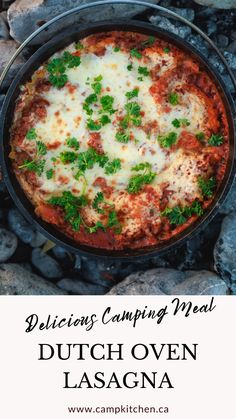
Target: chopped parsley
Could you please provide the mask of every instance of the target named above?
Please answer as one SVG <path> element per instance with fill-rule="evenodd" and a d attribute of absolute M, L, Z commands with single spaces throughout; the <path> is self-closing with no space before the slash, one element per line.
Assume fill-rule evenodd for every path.
<path fill-rule="evenodd" d="M 83 44 L 79 41 L 80 42 L 75 43 L 75 49 L 78 50 L 82 50 L 84 48 Z"/>
<path fill-rule="evenodd" d="M 214 178 L 213 176 L 208 179 L 203 179 L 202 177 L 198 178 L 198 183 L 199 187 L 201 190 L 203 197 L 211 198 L 212 197 L 217 185 L 217 183 L 215 177 Z"/>
<path fill-rule="evenodd" d="M 89 95 L 85 100 L 85 104 L 90 105 L 91 105 L 91 104 L 96 102 L 98 98 L 97 99 L 97 94 L 95 93 L 93 93 Z"/>
<path fill-rule="evenodd" d="M 54 170 L 52 169 L 50 169 L 46 171 L 46 176 L 48 180 L 52 179 L 53 178 Z"/>
<path fill-rule="evenodd" d="M 138 96 L 139 90 L 140 89 L 136 88 L 131 91 L 126 92 L 125 96 L 128 98 L 129 101 L 131 99 Z"/>
<path fill-rule="evenodd" d="M 26 139 L 31 140 L 33 140 L 37 138 L 37 136 L 35 128 L 31 128 L 26 134 Z"/>
<path fill-rule="evenodd" d="M 203 213 L 203 209 L 199 201 L 195 200 L 191 205 L 192 206 L 186 206 L 182 207 L 178 205 L 172 208 L 168 208 L 168 206 L 161 214 L 161 215 L 168 218 L 170 222 L 170 224 L 179 225 L 184 224 L 190 216 L 196 215 L 201 216 Z"/>
<path fill-rule="evenodd" d="M 46 161 L 44 160 L 37 161 L 35 160 L 30 161 L 26 160 L 23 165 L 19 166 L 20 169 L 26 169 L 35 173 L 40 177 L 43 172 L 45 164 Z"/>
<path fill-rule="evenodd" d="M 102 89 L 102 83 L 101 85 L 102 75 L 97 76 L 94 80 L 94 81 L 91 85 L 92 89 L 94 90 L 95 94 L 100 94 Z"/>
<path fill-rule="evenodd" d="M 108 215 L 108 219 L 107 226 L 108 228 L 112 228 L 115 227 L 115 233 L 118 234 L 121 232 L 121 226 L 116 213 L 115 211 L 111 211 Z"/>
<path fill-rule="evenodd" d="M 98 213 L 103 214 L 104 214 L 104 208 L 103 210 L 100 206 L 100 204 L 104 202 L 104 196 L 102 192 L 98 192 L 95 197 L 93 201 L 92 206 Z"/>
<path fill-rule="evenodd" d="M 91 119 L 90 118 L 87 122 L 87 128 L 92 131 L 96 131 L 100 130 L 102 125 L 100 124 L 102 123 L 97 123 L 95 122 Z"/>
<path fill-rule="evenodd" d="M 169 95 L 168 99 L 170 104 L 175 106 L 176 105 L 179 103 L 179 98 L 177 93 L 175 92 L 171 92 Z"/>
<path fill-rule="evenodd" d="M 63 54 L 63 60 L 65 64 L 66 64 L 68 68 L 74 68 L 79 66 L 81 62 L 81 60 L 79 56 L 71 54 L 69 51 L 65 51 Z"/>
<path fill-rule="evenodd" d="M 135 49 L 131 49 L 130 52 L 131 56 L 139 59 L 142 58 L 142 54 L 139 52 L 137 48 L 133 48 Z"/>
<path fill-rule="evenodd" d="M 66 142 L 67 146 L 76 150 L 78 150 L 80 146 L 79 141 L 74 137 L 69 137 L 71 138 L 67 138 Z"/>
<path fill-rule="evenodd" d="M 115 173 L 121 169 L 121 160 L 118 158 L 117 158 L 110 161 L 106 164 L 104 170 L 105 168 L 105 174 L 110 175 Z"/>
<path fill-rule="evenodd" d="M 68 80 L 68 77 L 66 73 L 66 70 L 72 68 L 77 67 L 79 66 L 81 61 L 79 57 L 72 54 L 68 51 L 65 51 L 62 57 L 55 58 L 50 61 L 49 62 L 46 67 L 47 70 L 49 74 L 49 80 L 52 85 L 59 88 L 64 86 Z"/>
<path fill-rule="evenodd" d="M 130 71 L 132 70 L 133 66 L 134 65 L 130 64 L 127 66 L 127 70 Z"/>
<path fill-rule="evenodd" d="M 154 179 L 156 175 L 155 173 L 151 171 L 151 165 L 147 162 L 136 165 L 131 169 L 134 171 L 144 171 L 141 173 L 131 177 L 128 184 L 127 190 L 130 194 L 134 194 L 139 192 L 145 184 L 150 184 Z"/>
<path fill-rule="evenodd" d="M 81 172 L 84 172 L 88 169 L 92 169 L 93 168 L 95 163 L 96 163 L 101 167 L 103 168 L 108 161 L 108 157 L 104 154 L 98 154 L 94 149 L 90 147 L 88 150 L 78 154 L 78 167 Z"/>
<path fill-rule="evenodd" d="M 205 138 L 205 134 L 202 132 L 200 132 L 196 134 L 196 138 L 200 141 L 204 140 Z"/>
<path fill-rule="evenodd" d="M 165 53 L 169 53 L 170 51 L 171 50 L 167 47 L 163 48 L 163 50 Z"/>
<path fill-rule="evenodd" d="M 128 127 L 130 122 L 131 122 L 136 126 L 140 126 L 141 124 L 141 118 L 140 109 L 141 111 L 140 105 L 136 102 L 130 102 L 125 105 L 125 109 L 127 112 L 127 114 L 121 122 L 121 126 L 124 128 L 126 128 Z"/>
<path fill-rule="evenodd" d="M 122 143 L 128 143 L 130 139 L 130 137 L 128 133 L 123 132 L 119 131 L 120 132 L 117 132 L 115 136 L 116 140 Z"/>
<path fill-rule="evenodd" d="M 46 145 L 42 142 L 41 141 L 37 141 L 37 157 L 38 155 L 42 155 L 42 156 L 47 154 L 47 149 Z"/>
<path fill-rule="evenodd" d="M 172 121 L 172 125 L 177 128 L 184 127 L 186 127 L 190 125 L 190 121 L 188 119 L 184 118 L 179 118 L 181 119 L 175 119 Z"/>
<path fill-rule="evenodd" d="M 113 106 L 114 101 L 114 97 L 113 97 L 109 95 L 106 95 L 101 97 L 100 102 L 102 106 L 102 110 L 103 112 L 107 112 L 111 114 L 114 113 Z"/>
<path fill-rule="evenodd" d="M 50 204 L 54 206 L 58 206 L 62 208 L 65 212 L 65 220 L 69 222 L 74 230 L 77 231 L 79 230 L 82 223 L 82 218 L 80 214 L 79 209 L 87 205 L 88 202 L 86 196 L 82 195 L 78 197 L 73 195 L 70 191 L 64 191 L 61 196 L 55 196 L 51 198 L 48 202 Z"/>
<path fill-rule="evenodd" d="M 117 46 L 113 48 L 114 52 L 119 52 L 120 51 L 120 47 Z"/>
<path fill-rule="evenodd" d="M 208 141 L 209 145 L 214 146 L 219 146 L 223 144 L 223 136 L 216 134 L 212 134 Z"/>
<path fill-rule="evenodd" d="M 162 147 L 168 148 L 172 146 L 172 145 L 176 143 L 177 139 L 177 133 L 173 132 L 170 132 L 170 133 L 166 135 L 158 136 L 158 141 Z"/>
<path fill-rule="evenodd" d="M 141 43 L 143 44 L 141 45 L 146 46 L 151 46 L 153 45 L 155 41 L 155 37 L 153 36 L 149 36 L 149 38 Z"/>
<path fill-rule="evenodd" d="M 144 76 L 148 76 L 150 74 L 148 69 L 146 68 L 148 67 L 143 67 L 139 66 L 138 69 L 138 73 Z"/>
<path fill-rule="evenodd" d="M 99 120 L 99 121 L 101 124 L 103 126 L 111 122 L 111 119 L 107 116 L 109 115 L 102 115 L 100 119 Z"/>
<path fill-rule="evenodd" d="M 78 156 L 75 152 L 69 151 L 65 151 L 60 153 L 60 159 L 63 164 L 74 163 Z"/>

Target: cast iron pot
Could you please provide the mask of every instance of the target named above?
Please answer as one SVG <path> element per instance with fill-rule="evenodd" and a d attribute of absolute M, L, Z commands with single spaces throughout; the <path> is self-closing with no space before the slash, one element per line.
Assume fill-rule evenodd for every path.
<path fill-rule="evenodd" d="M 216 214 L 220 206 L 223 202 L 229 190 L 233 180 L 235 169 L 234 165 L 235 149 L 235 140 L 234 121 L 235 111 L 233 101 L 228 90 L 216 71 L 196 49 L 179 37 L 152 25 L 145 23 L 132 20 L 117 20 L 115 21 L 73 26 L 73 28 L 63 31 L 41 47 L 32 55 L 16 76 L 9 89 L 2 110 L 0 123 L 1 161 L 5 183 L 14 202 L 21 212 L 28 220 L 32 224 L 43 234 L 50 240 L 74 253 L 80 253 L 92 256 L 99 257 L 117 259 L 125 259 L 142 258 L 159 255 L 170 250 L 176 249 L 179 245 L 190 239 L 197 233 L 206 227 Z M 71 43 L 79 40 L 91 34 L 110 30 L 119 30 L 144 33 L 145 34 L 160 37 L 174 44 L 178 47 L 197 59 L 206 69 L 219 90 L 227 113 L 230 133 L 230 147 L 229 158 L 224 178 L 220 187 L 217 192 L 213 201 L 210 206 L 201 218 L 192 224 L 182 232 L 166 242 L 153 246 L 132 250 L 107 250 L 91 247 L 77 243 L 63 234 L 57 229 L 36 216 L 34 211 L 34 207 L 24 193 L 14 174 L 9 156 L 10 150 L 9 137 L 16 100 L 20 93 L 20 86 L 29 80 L 32 74 L 40 65 L 57 51 L 67 46 Z"/>

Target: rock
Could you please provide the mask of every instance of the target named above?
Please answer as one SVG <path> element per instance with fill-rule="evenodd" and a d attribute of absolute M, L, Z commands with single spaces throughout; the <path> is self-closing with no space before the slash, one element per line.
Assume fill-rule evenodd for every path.
<path fill-rule="evenodd" d="M 173 269 L 168 269 L 160 268 L 146 271 L 137 272 L 128 276 L 125 280 L 113 287 L 108 294 L 113 295 L 158 295 L 171 294 L 172 288 L 184 279 L 184 273 L 180 271 Z"/>
<path fill-rule="evenodd" d="M 218 239 L 215 246 L 214 252 L 215 268 L 221 277 L 226 281 L 229 286 L 236 283 L 236 228 L 236 213 L 235 211 L 226 216 L 223 221 L 221 231 Z"/>
<path fill-rule="evenodd" d="M 9 210 L 8 219 L 9 226 L 11 230 L 12 231 L 25 243 L 29 244 L 30 243 L 34 240 L 35 236 L 35 232 L 31 225 L 29 224 L 17 209 L 13 208 Z"/>
<path fill-rule="evenodd" d="M 209 57 L 209 61 L 215 68 L 220 74 L 223 74 L 225 70 L 225 66 L 218 55 L 216 53 L 212 52 Z"/>
<path fill-rule="evenodd" d="M 186 280 L 181 283 L 177 285 L 171 290 L 174 295 L 225 295 L 228 293 L 228 289 L 224 281 L 218 276 L 214 273 L 209 271 L 189 271 L 185 273 L 186 275 Z"/>
<path fill-rule="evenodd" d="M 200 35 L 193 35 L 191 34 L 187 39 L 187 41 L 193 45 L 197 50 L 205 56 L 207 57 L 209 53 L 209 51 L 206 45 L 206 44 L 203 39 Z"/>
<path fill-rule="evenodd" d="M 0 59 L 0 75 L 3 71 L 3 70 L 9 61 L 10 59 L 17 49 L 19 45 L 13 40 L 4 40 L 0 39 L 0 52 L 1 50 Z M 7 88 L 10 84 L 12 80 L 25 62 L 25 60 L 21 55 L 16 58 L 16 59 L 12 65 L 7 75 L 3 84 L 3 89 Z"/>
<path fill-rule="evenodd" d="M 236 40 L 236 31 L 232 32 L 231 33 L 231 38 L 232 40 Z"/>
<path fill-rule="evenodd" d="M 236 55 L 231 53 L 231 52 L 226 51 L 225 50 L 224 55 L 228 63 L 232 70 L 236 70 Z"/>
<path fill-rule="evenodd" d="M 218 34 L 220 35 L 217 35 L 215 41 L 218 47 L 222 49 L 224 49 L 228 46 L 229 40 L 229 39 L 226 35 L 222 34 Z"/>
<path fill-rule="evenodd" d="M 219 209 L 219 212 L 223 214 L 228 214 L 233 211 L 236 211 L 236 178 L 235 176 L 233 183 L 229 192 L 226 199 L 223 204 Z"/>
<path fill-rule="evenodd" d="M 232 42 L 232 44 L 231 42 L 227 48 L 227 51 L 233 54 L 236 54 L 236 40 Z"/>
<path fill-rule="evenodd" d="M 32 252 L 32 254 L 31 261 L 35 268 L 37 268 L 44 277 L 51 279 L 59 278 L 62 277 L 62 270 L 58 262 L 50 256 L 45 253 L 39 248 L 35 248 Z"/>
<path fill-rule="evenodd" d="M 34 274 L 23 268 L 17 264 L 0 264 L 0 295 L 59 295 L 66 294 L 66 291 L 62 291 L 61 289 L 45 280 L 37 275 Z"/>
<path fill-rule="evenodd" d="M 161 28 L 171 32 L 181 37 L 181 38 L 185 38 L 190 35 L 191 31 L 190 27 L 178 23 L 177 25 L 175 20 L 173 23 L 168 19 L 164 17 L 158 15 L 156 16 L 151 16 L 150 19 L 149 19 L 152 24 L 156 25 Z"/>
<path fill-rule="evenodd" d="M 182 17 L 192 22 L 194 20 L 195 14 L 194 10 L 193 9 L 185 8 L 169 7 L 168 7 L 170 10 L 178 14 Z"/>
<path fill-rule="evenodd" d="M 0 263 L 4 262 L 11 258 L 11 257 L 14 253 L 17 247 L 18 241 L 16 236 L 11 232 L 3 228 L 0 228 Z"/>
<path fill-rule="evenodd" d="M 1 14 L 0 12 L 0 39 L 5 39 L 5 40 L 10 38 L 9 30 L 7 22 L 7 14 L 6 12 L 2 12 Z"/>
<path fill-rule="evenodd" d="M 195 0 L 195 2 L 201 5 L 210 7 L 214 8 L 225 9 L 236 8 L 236 0 Z"/>
<path fill-rule="evenodd" d="M 216 32 L 217 30 L 217 26 L 215 22 L 211 20 L 208 21 L 206 26 L 207 30 L 206 29 L 208 36 L 209 36 Z"/>
<path fill-rule="evenodd" d="M 33 248 L 37 247 L 41 247 L 45 242 L 46 244 L 47 238 L 44 236 L 40 233 L 41 232 L 35 231 L 33 239 L 31 240 L 30 244 Z"/>
<path fill-rule="evenodd" d="M 76 280 L 69 278 L 64 278 L 57 283 L 57 286 L 66 291 L 69 293 L 77 295 L 103 295 L 107 292 L 107 288 L 103 286 L 89 283 L 89 282 L 82 281 Z"/>
<path fill-rule="evenodd" d="M 8 20 L 10 28 L 10 33 L 13 38 L 19 42 L 23 41 L 33 32 L 39 28 L 43 24 L 61 13 L 80 5 L 84 5 L 91 2 L 88 0 L 65 0 L 61 1 L 55 0 L 18 0 L 12 4 L 8 10 Z M 37 44 L 50 38 L 53 33 L 58 32 L 63 28 L 66 28 L 79 22 L 87 23 L 88 22 L 106 20 L 111 20 L 116 17 L 131 17 L 144 10 L 146 8 L 134 5 L 125 5 L 125 7 L 121 5 L 104 5 L 101 7 L 96 7 L 92 9 L 88 9 L 81 12 L 75 16 L 71 16 L 58 22 L 49 29 L 40 34 L 33 42 Z M 156 0 L 150 0 L 151 3 L 156 3 Z"/>
<path fill-rule="evenodd" d="M 196 295 L 225 295 L 227 292 L 227 287 L 223 280 L 214 273 L 209 271 L 181 271 L 173 269 L 167 269 L 161 268 L 159 269 L 155 269 L 144 272 L 138 272 L 127 277 L 124 281 L 113 287 L 108 294 L 111 295 L 162 295 L 164 294 L 173 295 L 177 294 L 190 295 L 198 294 Z"/>

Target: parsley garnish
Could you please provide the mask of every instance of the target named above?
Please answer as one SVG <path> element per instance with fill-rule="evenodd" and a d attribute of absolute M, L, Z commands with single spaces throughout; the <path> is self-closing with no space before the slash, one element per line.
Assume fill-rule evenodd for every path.
<path fill-rule="evenodd" d="M 114 49 L 114 52 L 119 52 L 120 51 L 120 47 L 116 47 L 118 46 L 114 47 L 113 51 Z"/>
<path fill-rule="evenodd" d="M 168 206 L 161 214 L 161 215 L 168 218 L 170 222 L 170 224 L 180 225 L 186 222 L 188 218 L 192 216 L 192 215 L 196 215 L 200 216 L 203 214 L 203 210 L 201 205 L 199 201 L 195 200 L 191 205 L 192 206 L 186 206 L 182 207 L 180 206 L 176 206 L 172 208 L 168 208 Z"/>
<path fill-rule="evenodd" d="M 139 66 L 138 69 L 138 73 L 142 75 L 147 76 L 149 75 L 149 69 L 148 71 L 147 67 L 143 67 Z"/>
<path fill-rule="evenodd" d="M 176 143 L 177 139 L 177 133 L 173 132 L 170 132 L 170 133 L 164 136 L 158 136 L 158 140 L 161 146 L 167 148 L 171 147 L 172 145 Z"/>
<path fill-rule="evenodd" d="M 100 119 L 99 120 L 99 121 L 103 126 L 111 122 L 111 119 L 107 116 L 109 115 L 102 115 Z"/>
<path fill-rule="evenodd" d="M 61 196 L 56 196 L 51 198 L 48 202 L 50 204 L 56 206 L 60 206 L 65 212 L 65 220 L 69 222 L 74 230 L 77 231 L 79 230 L 82 222 L 82 218 L 79 212 L 79 208 L 86 206 L 88 202 L 87 201 L 86 196 L 82 195 L 78 197 L 74 196 L 70 191 L 64 191 Z"/>
<path fill-rule="evenodd" d="M 142 58 L 142 54 L 139 52 L 137 48 L 133 48 L 135 49 L 131 49 L 130 52 L 131 56 L 140 59 L 138 58 Z"/>
<path fill-rule="evenodd" d="M 153 45 L 155 41 L 155 37 L 153 36 L 149 36 L 149 38 L 141 43 L 143 44 L 141 45 L 145 46 L 149 46 Z"/>
<path fill-rule="evenodd" d="M 109 160 L 107 156 L 103 154 L 99 154 L 91 147 L 86 151 L 78 154 L 78 167 L 81 172 L 85 172 L 85 170 L 90 169 L 92 169 L 95 163 L 99 164 L 99 166 L 103 168 L 108 161 Z"/>
<path fill-rule="evenodd" d="M 223 136 L 216 134 L 212 134 L 208 141 L 209 145 L 214 146 L 219 146 L 223 144 Z"/>
<path fill-rule="evenodd" d="M 105 165 L 105 174 L 110 175 L 115 173 L 121 169 L 121 160 L 118 158 L 117 158 L 110 161 Z"/>
<path fill-rule="evenodd" d="M 65 151 L 60 153 L 60 159 L 63 164 L 74 163 L 78 156 L 75 152 L 70 151 Z"/>
<path fill-rule="evenodd" d="M 43 142 L 39 141 L 37 141 L 37 156 L 40 155 L 46 155 L 47 151 L 47 147 L 46 146 Z"/>
<path fill-rule="evenodd" d="M 98 213 L 103 214 L 104 214 L 104 209 L 100 208 L 100 204 L 104 202 L 104 196 L 102 192 L 98 192 L 95 197 L 93 201 L 92 206 Z"/>
<path fill-rule="evenodd" d="M 106 96 L 101 97 L 100 102 L 101 103 L 103 112 L 107 112 L 111 114 L 114 113 L 113 107 L 114 97 L 113 97 L 109 95 L 104 95 Z"/>
<path fill-rule="evenodd" d="M 171 50 L 167 47 L 163 48 L 163 50 L 165 53 L 169 53 L 170 51 Z"/>
<path fill-rule="evenodd" d="M 68 80 L 68 76 L 65 73 L 67 68 L 72 68 L 77 67 L 79 66 L 81 61 L 79 56 L 75 56 L 68 51 L 65 51 L 62 57 L 52 59 L 48 64 L 46 68 L 49 73 L 49 80 L 51 84 L 59 88 L 64 86 Z"/>
<path fill-rule="evenodd" d="M 37 137 L 36 131 L 35 128 L 31 128 L 26 134 L 26 139 L 31 140 L 36 139 Z"/>
<path fill-rule="evenodd" d="M 190 121 L 188 119 L 184 118 L 180 119 L 175 119 L 172 121 L 172 125 L 177 128 L 189 126 L 190 125 Z"/>
<path fill-rule="evenodd" d="M 68 68 L 72 68 L 77 67 L 80 65 L 81 61 L 80 57 L 76 55 L 71 54 L 69 51 L 65 51 L 63 54 L 63 60 L 65 64 L 66 64 Z"/>
<path fill-rule="evenodd" d="M 130 138 L 129 134 L 128 134 L 124 132 L 118 131 L 120 132 L 117 132 L 115 136 L 116 140 L 122 143 L 129 143 L 127 142 L 131 139 Z"/>
<path fill-rule="evenodd" d="M 92 89 L 94 90 L 95 94 L 100 94 L 102 89 L 102 83 L 101 85 L 102 75 L 100 75 L 95 78 L 94 79 L 94 83 L 91 84 Z"/>
<path fill-rule="evenodd" d="M 131 169 L 134 171 L 143 171 L 143 173 L 139 174 L 136 175 L 130 178 L 128 185 L 127 190 L 130 194 L 134 194 L 140 191 L 140 190 L 145 184 L 149 184 L 152 182 L 156 175 L 155 173 L 151 171 L 151 165 L 147 162 L 136 165 Z"/>
<path fill-rule="evenodd" d="M 46 171 L 46 176 L 48 180 L 53 178 L 54 170 L 52 169 L 50 169 Z"/>
<path fill-rule="evenodd" d="M 196 138 L 200 141 L 204 140 L 205 136 L 206 135 L 202 132 L 200 132 L 196 134 Z"/>
<path fill-rule="evenodd" d="M 171 104 L 175 106 L 176 105 L 179 103 L 179 98 L 177 93 L 173 92 L 172 91 L 169 95 L 169 98 L 168 99 Z"/>
<path fill-rule="evenodd" d="M 201 190 L 203 196 L 208 198 L 212 197 L 217 185 L 217 183 L 215 177 L 214 178 L 213 176 L 206 180 L 201 177 L 198 179 L 198 184 Z"/>
<path fill-rule="evenodd" d="M 115 227 L 115 233 L 118 234 L 121 232 L 121 226 L 116 213 L 115 211 L 111 211 L 108 215 L 108 219 L 107 226 L 108 228 L 112 228 Z"/>
<path fill-rule="evenodd" d="M 131 91 L 126 92 L 125 96 L 128 98 L 129 101 L 131 99 L 138 96 L 139 90 L 140 89 L 136 88 Z"/>
<path fill-rule="evenodd" d="M 76 43 L 75 44 L 75 48 L 76 50 L 80 50 L 84 48 L 84 47 L 80 41 Z"/>
<path fill-rule="evenodd" d="M 45 160 L 37 161 L 34 160 L 30 161 L 26 160 L 23 165 L 19 166 L 20 169 L 26 169 L 30 171 L 35 172 L 40 177 L 43 172 L 45 164 Z"/>
<path fill-rule="evenodd" d="M 89 119 L 87 122 L 87 128 L 92 131 L 96 131 L 100 130 L 102 125 L 99 123 L 94 122 L 92 119 Z"/>
<path fill-rule="evenodd" d="M 126 129 L 131 121 L 135 126 L 140 126 L 141 124 L 141 118 L 140 109 L 141 111 L 140 105 L 136 102 L 130 102 L 125 105 L 125 109 L 127 112 L 127 114 L 121 122 L 121 126 Z"/>
<path fill-rule="evenodd" d="M 67 139 L 66 142 L 67 146 L 76 150 L 78 150 L 80 146 L 79 142 L 78 141 L 75 137 L 71 137 Z"/>
<path fill-rule="evenodd" d="M 132 70 L 133 66 L 134 65 L 130 64 L 127 66 L 127 70 L 130 71 Z"/>
<path fill-rule="evenodd" d="M 89 105 L 96 102 L 97 100 L 97 95 L 94 93 L 90 94 L 85 100 L 85 102 L 88 106 Z"/>

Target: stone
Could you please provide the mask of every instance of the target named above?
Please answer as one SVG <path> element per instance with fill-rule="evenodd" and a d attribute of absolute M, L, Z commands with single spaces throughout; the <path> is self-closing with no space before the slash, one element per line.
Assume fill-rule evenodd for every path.
<path fill-rule="evenodd" d="M 235 176 L 233 183 L 229 192 L 224 202 L 220 208 L 219 207 L 219 212 L 223 214 L 228 214 L 231 212 L 236 211 L 236 178 Z"/>
<path fill-rule="evenodd" d="M 13 233 L 9 231 L 4 228 L 0 228 L 0 263 L 5 262 L 11 258 L 11 257 L 14 253 L 17 247 L 18 242 L 17 237 Z"/>
<path fill-rule="evenodd" d="M 34 267 L 37 268 L 40 273 L 46 278 L 50 279 L 61 278 L 63 274 L 62 270 L 58 262 L 50 256 L 45 253 L 39 248 L 35 248 L 32 252 L 31 261 Z"/>
<path fill-rule="evenodd" d="M 203 55 L 207 57 L 209 53 L 209 51 L 206 45 L 206 44 L 203 39 L 200 35 L 195 35 L 191 34 L 187 39 L 187 40 L 192 46 L 196 48 L 198 52 L 202 53 Z"/>
<path fill-rule="evenodd" d="M 62 260 L 68 258 L 69 254 L 69 252 L 64 248 L 60 246 L 55 246 L 52 250 L 53 255 L 59 260 Z"/>
<path fill-rule="evenodd" d="M 8 221 L 10 229 L 20 238 L 23 242 L 28 244 L 32 242 L 32 241 L 35 237 L 35 232 L 31 225 L 30 225 L 16 208 L 13 208 L 9 210 L 8 217 Z"/>
<path fill-rule="evenodd" d="M 217 27 L 216 23 L 212 20 L 208 20 L 210 21 L 207 21 L 206 27 L 206 31 L 208 35 L 209 36 L 216 32 L 217 31 Z"/>
<path fill-rule="evenodd" d="M 35 231 L 34 236 L 30 243 L 29 243 L 33 248 L 40 247 L 45 243 L 46 243 L 47 239 L 46 237 L 39 232 L 37 231 Z"/>
<path fill-rule="evenodd" d="M 236 0 L 193 0 L 197 3 L 201 5 L 211 7 L 213 8 L 226 9 L 236 8 Z"/>
<path fill-rule="evenodd" d="M 90 0 L 65 0 L 61 1 L 55 0 L 17 0 L 8 8 L 8 20 L 10 28 L 10 33 L 13 38 L 19 42 L 23 42 L 30 34 L 39 28 L 43 24 L 56 16 L 77 6 L 85 5 L 91 2 Z M 79 22 L 85 23 L 89 22 L 107 20 L 111 20 L 117 17 L 131 17 L 145 10 L 145 7 L 141 7 L 136 5 L 112 5 L 102 5 L 102 6 L 91 9 L 84 10 L 75 16 L 71 16 L 58 22 L 49 29 L 40 34 L 33 42 L 38 44 L 50 38 L 55 32 L 59 33 L 61 29 L 69 27 Z M 150 0 L 151 3 L 156 3 L 156 0 Z"/>
<path fill-rule="evenodd" d="M 236 55 L 231 53 L 231 52 L 226 51 L 225 50 L 224 55 L 229 65 L 232 70 L 236 70 Z"/>
<path fill-rule="evenodd" d="M 123 281 L 112 288 L 108 294 L 113 295 L 160 295 L 171 294 L 172 288 L 184 279 L 184 273 L 174 269 L 170 269 L 161 268 L 157 269 L 152 269 L 145 272 L 141 271 L 130 275 Z"/>
<path fill-rule="evenodd" d="M 0 264 L 0 295 L 60 295 L 67 294 L 67 292 L 62 290 L 53 284 L 25 269 L 18 264 Z"/>
<path fill-rule="evenodd" d="M 224 34 L 220 34 L 216 36 L 216 40 L 215 41 L 218 47 L 222 49 L 224 49 L 228 46 L 229 42 L 229 38 L 225 35 Z"/>
<path fill-rule="evenodd" d="M 233 54 L 236 54 L 236 40 L 234 41 L 228 45 L 227 50 L 229 52 Z"/>
<path fill-rule="evenodd" d="M 170 19 L 157 15 L 158 16 L 151 16 L 149 19 L 152 24 L 156 25 L 161 28 L 171 32 L 178 36 L 182 37 L 180 38 L 185 38 L 190 35 L 191 31 L 191 28 L 185 25 L 180 24 L 176 24 L 176 21 L 171 22 Z"/>
<path fill-rule="evenodd" d="M 19 46 L 14 40 L 4 40 L 0 39 L 0 52 L 1 50 L 0 59 L 0 75 L 11 58 L 14 53 L 15 53 Z M 25 62 L 25 60 L 22 55 L 19 55 L 14 62 L 11 67 L 4 81 L 3 85 L 3 89 L 6 89 L 10 84 L 12 80 Z"/>
<path fill-rule="evenodd" d="M 225 283 L 219 276 L 212 272 L 208 271 L 187 271 L 186 274 L 186 280 L 179 284 L 175 286 L 172 290 L 172 295 L 224 295 L 228 294 L 228 289 Z"/>
<path fill-rule="evenodd" d="M 222 225 L 220 234 L 216 243 L 214 250 L 214 254 L 215 268 L 221 277 L 226 281 L 228 286 L 231 286 L 232 284 L 236 284 L 236 229 L 236 212 L 234 211 L 224 218 Z"/>
<path fill-rule="evenodd" d="M 64 278 L 57 283 L 57 286 L 63 290 L 67 291 L 69 293 L 77 295 L 103 295 L 107 292 L 107 288 L 103 286 L 94 284 L 87 282 L 69 278 Z"/>
<path fill-rule="evenodd" d="M 5 40 L 10 38 L 9 30 L 7 22 L 7 13 L 5 12 L 1 12 L 0 15 L 0 39 L 5 39 Z"/>
<path fill-rule="evenodd" d="M 193 9 L 185 8 L 169 7 L 167 8 L 174 12 L 178 14 L 182 17 L 192 22 L 194 20 L 195 14 L 194 10 Z"/>

